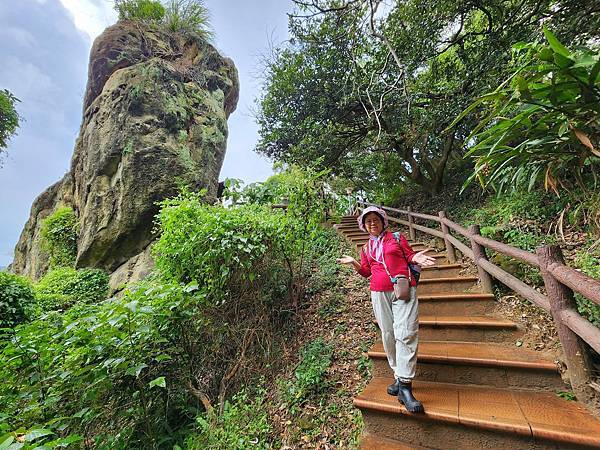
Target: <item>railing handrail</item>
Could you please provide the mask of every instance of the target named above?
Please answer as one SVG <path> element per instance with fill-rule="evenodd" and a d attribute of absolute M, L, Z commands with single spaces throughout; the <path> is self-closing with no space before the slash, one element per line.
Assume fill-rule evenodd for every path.
<path fill-rule="evenodd" d="M 548 296 L 544 295 L 525 283 L 486 259 L 476 257 L 474 251 L 448 232 L 444 234 L 444 226 L 442 231 L 415 224 L 413 219 L 421 219 L 434 221 L 447 226 L 472 242 L 510 257 L 517 259 L 537 268 L 541 269 L 540 259 L 537 254 L 520 249 L 482 236 L 477 232 L 473 232 L 445 217 L 445 213 L 438 216 L 414 212 L 409 209 L 392 208 L 363 201 L 357 201 L 358 206 L 375 206 L 389 212 L 403 214 L 408 216 L 408 221 L 390 216 L 391 221 L 409 226 L 411 233 L 416 230 L 445 239 L 449 256 L 454 247 L 477 264 L 479 268 L 486 272 L 487 277 L 492 276 L 538 306 L 548 312 L 552 311 L 551 302 Z M 590 277 L 558 261 L 553 261 L 546 269 L 551 276 L 564 286 L 584 296 L 596 304 L 600 305 L 600 281 Z M 600 353 L 600 330 L 583 317 L 574 308 L 564 308 L 557 312 L 561 322 L 598 352 Z"/>

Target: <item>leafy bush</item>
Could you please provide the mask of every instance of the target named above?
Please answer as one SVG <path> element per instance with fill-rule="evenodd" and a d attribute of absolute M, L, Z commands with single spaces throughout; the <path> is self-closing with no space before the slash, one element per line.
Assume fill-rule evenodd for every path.
<path fill-rule="evenodd" d="M 157 267 L 164 277 L 186 283 L 193 281 L 202 286 L 205 291 L 217 297 L 213 300 L 218 302 L 230 294 L 228 287 L 233 280 L 246 283 L 253 283 L 263 281 L 256 279 L 264 275 L 253 270 L 259 262 L 265 258 L 270 251 L 280 252 L 284 250 L 284 242 L 280 239 L 284 234 L 282 214 L 273 213 L 269 208 L 254 205 L 229 209 L 202 204 L 201 196 L 196 194 L 185 194 L 176 198 L 164 201 L 158 219 L 162 236 L 153 248 Z"/>
<path fill-rule="evenodd" d="M 120 20 L 138 20 L 150 23 L 158 23 L 165 17 L 165 9 L 160 1 L 152 0 L 115 0 L 115 9 L 117 10 Z"/>
<path fill-rule="evenodd" d="M 536 220 L 541 221 L 553 219 L 561 212 L 565 205 L 566 201 L 562 201 L 541 191 L 526 192 L 520 191 L 502 194 L 495 197 L 490 198 L 483 207 L 470 211 L 470 217 L 467 218 L 466 222 L 480 224 L 482 228 L 488 226 L 501 226 L 504 224 L 509 224 L 513 219 L 526 220 Z"/>
<path fill-rule="evenodd" d="M 294 378 L 290 381 L 281 383 L 282 395 L 285 401 L 291 405 L 299 405 L 311 397 L 317 395 L 324 390 L 327 386 L 324 381 L 326 373 L 331 364 L 331 360 L 333 352 L 333 348 L 331 344 L 327 344 L 322 338 L 319 338 L 304 347 L 301 351 L 301 359 L 294 373 Z"/>
<path fill-rule="evenodd" d="M 58 267 L 73 266 L 74 264 L 77 251 L 77 236 L 79 227 L 78 220 L 73 210 L 69 207 L 63 207 L 56 210 L 42 221 L 41 230 L 41 240 L 42 248 L 50 255 L 50 267 Z"/>
<path fill-rule="evenodd" d="M 585 274 L 596 279 L 600 279 L 600 255 L 595 255 L 587 251 L 581 251 L 576 257 L 574 262 L 576 268 L 580 269 Z M 576 293 L 575 296 L 579 312 L 591 322 L 595 325 L 600 327 L 600 306 L 588 299 L 584 297 L 580 294 Z"/>
<path fill-rule="evenodd" d="M 4 272 L 0 272 L 0 328 L 6 327 L 8 328 L 13 327 L 27 320 L 31 308 L 34 302 L 34 295 L 32 287 L 30 283 L 26 278 L 16 275 Z"/>
<path fill-rule="evenodd" d="M 108 293 L 108 274 L 102 270 L 98 269 L 87 268 L 78 270 L 72 268 L 65 267 L 54 269 L 46 274 L 35 287 L 37 302 L 42 311 L 64 308 L 75 303 L 94 303 L 105 299 Z"/>
<path fill-rule="evenodd" d="M 52 312 L 18 328 L 14 336 L 0 351 L 0 375 L 4 381 L 0 387 L 0 397 L 4 398 L 1 413 L 4 422 L 16 433 L 34 424 L 52 433 L 35 442 L 40 445 L 58 437 L 74 439 L 82 434 L 100 445 L 128 447 L 145 447 L 141 442 L 151 443 L 166 426 L 176 426 L 166 414 L 164 390 L 170 388 L 159 377 L 168 377 L 174 368 L 170 360 L 177 357 L 181 349 L 173 346 L 175 341 L 172 320 L 184 300 L 190 300 L 181 287 L 172 285 L 156 286 L 144 285 L 126 293 L 123 298 L 109 300 L 96 305 L 77 305 L 62 314 Z"/>
<path fill-rule="evenodd" d="M 186 434 L 199 425 L 199 432 L 185 444 L 192 447 L 225 443 L 223 448 L 247 448 L 247 442 L 264 442 L 268 427 L 259 396 L 254 400 L 242 393 L 227 405 L 226 399 L 252 380 L 281 364 L 278 349 L 295 328 L 291 317 L 306 285 L 317 281 L 310 274 L 321 258 L 333 260 L 338 248 L 328 240 L 336 235 L 318 228 L 320 214 L 313 187 L 293 189 L 288 211 L 273 211 L 270 207 L 256 204 L 227 208 L 203 204 L 202 194 L 186 193 L 164 202 L 156 221 L 160 237 L 154 248 L 157 270 L 154 277 L 125 290 L 123 296 L 93 304 L 103 296 L 106 275 L 86 269 L 54 268 L 36 286 L 37 295 L 53 307 L 66 302 L 73 305 L 63 312 L 49 311 L 16 329 L 14 335 L 0 347 L 0 396 L 3 400 L 0 412 L 0 440 L 36 436 L 31 445 L 51 446 L 84 440 L 99 448 L 167 448 L 184 444 Z M 318 392 L 318 381 L 331 362 L 331 347 L 315 344 L 298 367 L 295 392 L 302 398 Z M 210 428 L 203 427 L 204 420 L 211 424 Z"/>
<path fill-rule="evenodd" d="M 186 440 L 186 449 L 220 449 L 245 450 L 249 448 L 256 449 L 269 449 L 268 434 L 271 429 L 267 412 L 265 406 L 266 394 L 263 389 L 251 394 L 244 390 L 234 396 L 231 402 L 227 401 L 222 415 L 217 416 L 215 412 L 200 416 L 196 420 L 198 427 L 198 431 Z"/>

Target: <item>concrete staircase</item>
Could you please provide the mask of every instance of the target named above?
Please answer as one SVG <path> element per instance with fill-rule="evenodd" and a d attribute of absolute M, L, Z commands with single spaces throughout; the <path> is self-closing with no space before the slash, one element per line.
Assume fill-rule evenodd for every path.
<path fill-rule="evenodd" d="M 381 342 L 376 342 L 368 354 L 373 362 L 373 378 L 364 391 L 354 399 L 354 405 L 362 410 L 365 427 L 361 448 L 366 449 L 564 449 L 600 448 L 600 422 L 578 403 L 562 399 L 555 392 L 569 389 L 560 376 L 554 358 L 550 355 L 514 346 L 524 331 L 521 326 L 496 314 L 494 295 L 480 291 L 477 277 L 461 274 L 461 264 L 449 264 L 445 255 L 430 251 L 437 265 L 424 269 L 418 289 L 419 305 L 419 343 L 417 373 L 413 386 L 415 397 L 424 403 L 425 414 L 409 414 L 396 398 L 388 395 L 386 389 L 393 379 Z M 344 217 L 336 228 L 359 248 L 368 240 L 368 234 L 359 230 L 355 217 Z M 425 249 L 425 243 L 411 242 L 412 248 L 417 251 Z M 365 291 L 365 307 L 369 307 L 368 296 Z"/>

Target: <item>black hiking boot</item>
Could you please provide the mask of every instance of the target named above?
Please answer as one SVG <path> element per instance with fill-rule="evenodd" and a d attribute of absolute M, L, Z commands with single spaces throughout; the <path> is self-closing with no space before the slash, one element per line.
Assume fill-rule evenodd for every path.
<path fill-rule="evenodd" d="M 422 403 L 415 399 L 412 392 L 412 383 L 403 383 L 398 380 L 398 401 L 403 404 L 406 408 L 408 412 L 413 413 L 424 413 L 424 409 Z"/>
<path fill-rule="evenodd" d="M 400 382 L 397 378 L 394 383 L 388 386 L 387 391 L 388 395 L 395 396 L 397 396 L 399 391 L 399 386 Z"/>

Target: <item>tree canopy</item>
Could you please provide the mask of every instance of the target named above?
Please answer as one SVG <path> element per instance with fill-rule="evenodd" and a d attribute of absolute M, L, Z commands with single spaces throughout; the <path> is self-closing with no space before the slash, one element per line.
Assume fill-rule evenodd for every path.
<path fill-rule="evenodd" d="M 0 157 L 4 151 L 5 152 L 8 145 L 8 142 L 11 137 L 16 134 L 16 131 L 19 126 L 20 117 L 15 107 L 16 103 L 20 101 L 9 91 L 5 89 L 6 90 L 0 90 Z"/>
<path fill-rule="evenodd" d="M 478 109 L 466 116 L 456 127 L 448 128 L 452 122 L 475 98 L 496 88 L 498 83 L 510 75 L 511 46 L 521 41 L 532 42 L 542 37 L 541 24 L 547 22 L 560 38 L 577 43 L 588 42 L 598 30 L 598 16 L 591 1 L 490 0 L 467 2 L 428 0 L 409 0 L 390 3 L 377 0 L 296 0 L 297 9 L 290 17 L 291 41 L 275 51 L 268 63 L 264 95 L 260 101 L 258 117 L 261 138 L 256 150 L 276 160 L 303 165 L 319 164 L 367 189 L 391 183 L 407 182 L 416 184 L 431 193 L 441 190 L 448 167 L 460 165 L 466 149 L 466 139 L 478 122 Z"/>

